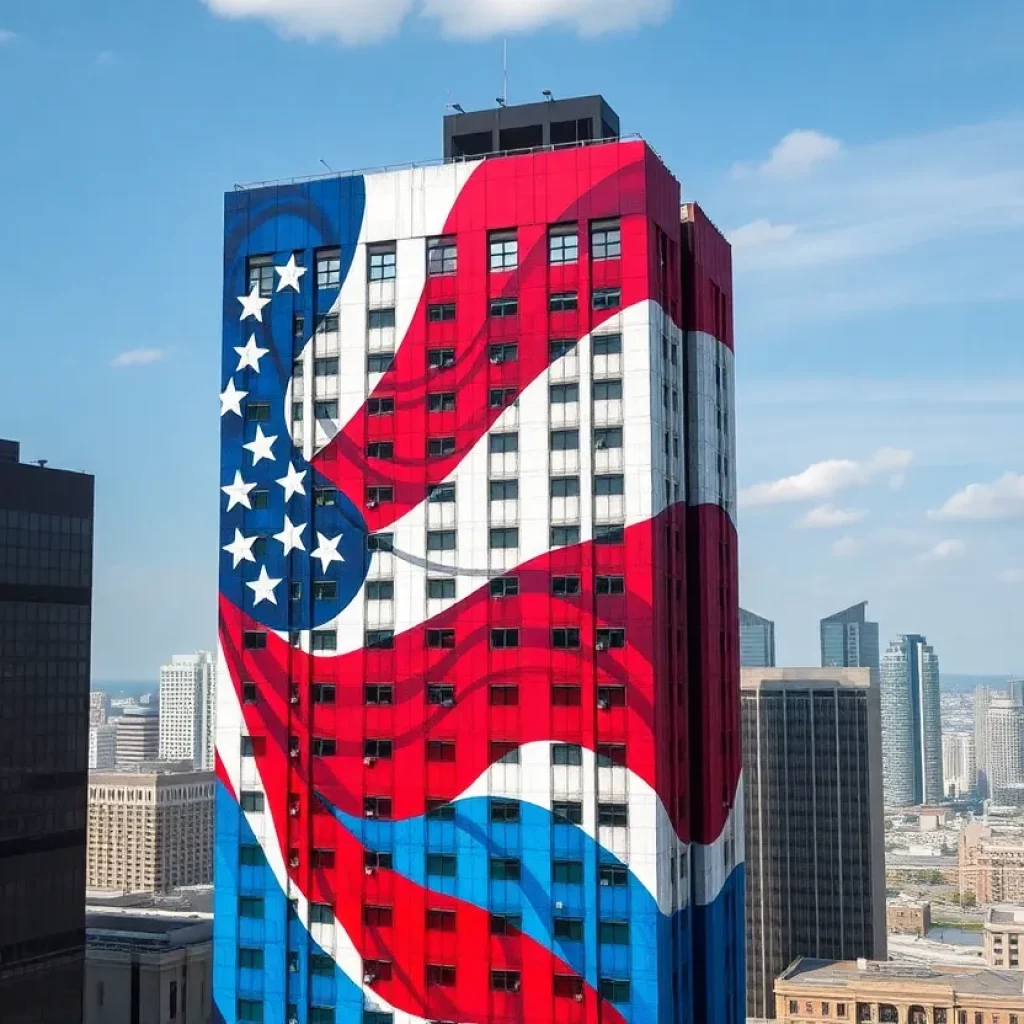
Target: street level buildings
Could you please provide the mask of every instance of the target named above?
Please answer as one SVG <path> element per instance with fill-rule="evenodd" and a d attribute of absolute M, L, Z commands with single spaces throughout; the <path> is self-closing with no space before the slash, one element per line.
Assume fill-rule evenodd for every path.
<path fill-rule="evenodd" d="M 884 958 L 886 947 L 885 861 L 879 693 L 868 668 L 741 669 L 747 869 L 747 1015 L 758 1019 L 775 1016 L 774 980 L 798 956 Z"/>
<path fill-rule="evenodd" d="M 214 766 L 214 712 L 215 656 L 210 652 L 201 651 L 194 654 L 173 656 L 171 662 L 160 668 L 159 735 L 159 758 L 163 761 L 191 761 L 197 770 L 212 770 Z"/>
<path fill-rule="evenodd" d="M 367 1021 L 739 1021 L 743 1019 L 743 882 L 731 256 L 728 243 L 645 142 L 618 138 L 618 117 L 600 96 L 453 115 L 446 120 L 444 164 L 234 190 L 226 198 L 222 395 L 220 650 L 217 719 L 219 767 L 214 997 L 224 1019 Z"/>
<path fill-rule="evenodd" d="M 89 888 L 125 892 L 165 892 L 178 887 L 208 884 L 212 878 L 214 790 L 212 773 L 172 770 L 94 772 L 89 775 L 88 880 Z"/>
<path fill-rule="evenodd" d="M 939 802 L 943 799 L 942 737 L 938 658 L 923 636 L 910 634 L 899 636 L 889 644 L 882 659 L 881 684 L 883 750 L 886 807 L 893 808 Z"/>
<path fill-rule="evenodd" d="M 775 623 L 740 607 L 740 649 L 741 667 L 773 667 L 775 663 Z"/>
<path fill-rule="evenodd" d="M 0 440 L 0 1009 L 4 1024 L 40 1024 L 81 1020 L 85 927 L 84 923 L 87 771 L 88 748 L 94 482 L 91 476 L 21 462 L 18 443 Z"/>

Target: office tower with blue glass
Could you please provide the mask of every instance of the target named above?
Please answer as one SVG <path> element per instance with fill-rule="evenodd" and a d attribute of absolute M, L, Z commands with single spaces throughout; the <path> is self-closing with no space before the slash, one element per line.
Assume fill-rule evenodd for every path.
<path fill-rule="evenodd" d="M 762 668 L 775 667 L 775 623 L 740 607 L 740 649 L 741 667 Z"/>

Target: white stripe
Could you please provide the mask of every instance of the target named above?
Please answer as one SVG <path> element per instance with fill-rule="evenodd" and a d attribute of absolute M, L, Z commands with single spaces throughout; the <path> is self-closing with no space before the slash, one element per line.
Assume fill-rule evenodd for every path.
<path fill-rule="evenodd" d="M 692 857 L 692 869 L 694 873 L 695 902 L 699 906 L 707 906 L 715 901 L 735 868 L 744 863 L 745 855 L 744 844 L 744 786 L 741 774 L 729 814 L 721 833 L 712 843 L 705 845 L 693 844 Z"/>

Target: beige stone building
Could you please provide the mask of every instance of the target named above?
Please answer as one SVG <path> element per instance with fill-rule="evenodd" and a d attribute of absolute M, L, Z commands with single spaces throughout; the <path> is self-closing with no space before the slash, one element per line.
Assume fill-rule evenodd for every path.
<path fill-rule="evenodd" d="M 88 888 L 134 892 L 166 892 L 175 888 L 209 883 L 212 878 L 214 783 L 213 773 L 176 770 L 137 772 L 91 772 L 89 779 L 87 882 Z"/>
<path fill-rule="evenodd" d="M 973 894 L 978 904 L 1008 903 L 1024 902 L 1024 842 L 1017 838 L 993 836 L 990 828 L 979 822 L 970 822 L 960 832 L 958 871 L 961 896 Z"/>
<path fill-rule="evenodd" d="M 887 931 L 891 934 L 909 934 L 922 936 L 926 935 L 931 926 L 931 904 L 926 901 L 920 902 L 905 900 L 888 900 L 886 909 Z"/>
<path fill-rule="evenodd" d="M 1024 1024 L 1024 986 L 1020 972 L 978 968 L 933 966 L 905 963 L 865 961 L 825 961 L 802 958 L 796 961 L 775 981 L 776 1019 L 793 1024 L 834 1024 L 838 1022 L 890 1024 Z"/>
<path fill-rule="evenodd" d="M 988 907 L 984 924 L 984 946 L 986 963 L 993 967 L 1019 969 L 1022 965 L 1021 953 L 1024 952 L 1024 907 L 1009 905 Z"/>

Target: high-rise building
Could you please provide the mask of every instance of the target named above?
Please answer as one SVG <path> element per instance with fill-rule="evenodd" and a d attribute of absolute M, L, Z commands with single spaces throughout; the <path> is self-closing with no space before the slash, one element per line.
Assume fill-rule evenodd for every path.
<path fill-rule="evenodd" d="M 89 734 L 88 770 L 109 770 L 114 768 L 116 763 L 117 729 L 113 724 L 105 724 L 90 727 Z"/>
<path fill-rule="evenodd" d="M 937 802 L 943 799 L 941 708 L 938 658 L 922 635 L 909 634 L 899 636 L 889 644 L 883 657 L 881 669 L 881 691 L 885 802 L 888 808 Z"/>
<path fill-rule="evenodd" d="M 365 1021 L 739 1021 L 743 1019 L 743 880 L 730 247 L 696 205 L 680 205 L 680 186 L 645 142 L 617 140 L 617 119 L 600 96 L 460 115 L 446 122 L 447 161 L 437 166 L 235 190 L 226 197 L 220 625 L 215 998 L 225 1019 Z"/>
<path fill-rule="evenodd" d="M 822 619 L 820 625 L 821 663 L 823 667 L 868 667 L 872 672 L 873 677 L 877 682 L 880 664 L 880 649 L 878 623 L 866 620 L 866 601 Z"/>
<path fill-rule="evenodd" d="M 878 689 L 867 668 L 741 669 L 741 691 L 745 792 L 747 886 L 747 1017 L 774 1018 L 773 980 L 799 955 L 831 958 L 886 957 L 886 916 L 880 708 Z"/>
<path fill-rule="evenodd" d="M 92 691 L 90 695 L 89 721 L 90 727 L 101 725 L 106 723 L 110 708 L 109 701 L 109 697 L 107 693 L 98 691 Z"/>
<path fill-rule="evenodd" d="M 739 612 L 740 630 L 740 658 L 742 667 L 775 667 L 775 625 L 773 621 L 761 617 L 741 608 Z"/>
<path fill-rule="evenodd" d="M 164 761 L 178 761 L 191 760 L 197 769 L 212 770 L 214 763 L 214 701 L 215 659 L 211 652 L 201 651 L 191 655 L 175 655 L 169 664 L 162 666 L 160 672 L 159 728 L 159 758 Z"/>
<path fill-rule="evenodd" d="M 988 780 L 988 711 L 992 698 L 992 691 L 984 687 L 977 687 L 974 692 L 974 729 L 977 775 L 977 792 L 979 797 L 986 798 L 990 795 Z"/>
<path fill-rule="evenodd" d="M 1019 704 L 1024 704 L 1024 679 L 1010 679 L 1007 684 L 1007 695 L 1010 699 Z"/>
<path fill-rule="evenodd" d="M 1002 790 L 1024 783 L 1024 705 L 1009 697 L 997 698 L 991 699 L 987 713 L 988 785 L 990 796 L 999 802 Z"/>
<path fill-rule="evenodd" d="M 113 721 L 116 728 L 116 764 L 118 768 L 131 768 L 158 759 L 160 727 L 158 710 L 134 705 L 122 707 L 122 715 Z"/>
<path fill-rule="evenodd" d="M 213 844 L 214 774 L 189 770 L 170 770 L 95 772 L 89 774 L 88 855 L 88 884 L 90 888 L 134 892 L 166 892 L 179 887 L 208 884 L 212 881 Z"/>
<path fill-rule="evenodd" d="M 969 733 L 949 733 L 942 735 L 943 774 L 943 788 L 945 796 L 958 799 L 969 795 L 975 790 L 977 783 L 977 773 L 974 735 Z"/>
<path fill-rule="evenodd" d="M 85 927 L 85 859 L 92 576 L 93 477 L 19 462 L 18 444 L 0 440 L 0 1006 L 4 1024 L 42 1024 L 81 1020 Z"/>

